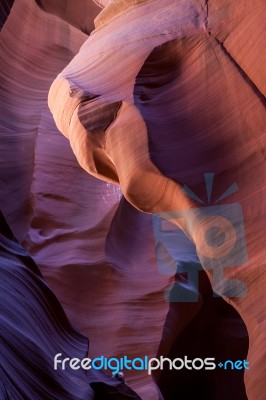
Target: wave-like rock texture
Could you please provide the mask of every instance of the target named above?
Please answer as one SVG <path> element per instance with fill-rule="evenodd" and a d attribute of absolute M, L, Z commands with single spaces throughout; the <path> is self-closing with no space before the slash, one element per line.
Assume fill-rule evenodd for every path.
<path fill-rule="evenodd" d="M 244 375 L 248 400 L 262 400 L 264 396 L 263 377 L 265 370 L 265 302 L 263 296 L 265 288 L 265 255 L 263 249 L 265 199 L 265 97 L 266 85 L 264 67 L 266 60 L 264 36 L 266 11 L 264 0 L 232 2 L 228 0 L 191 1 L 151 0 L 112 1 L 102 10 L 90 1 L 63 2 L 37 1 L 42 11 L 32 0 L 15 1 L 1 34 L 0 43 L 1 104 L 0 143 L 0 205 L 16 236 L 26 246 L 59 299 L 72 323 L 90 338 L 90 355 L 142 357 L 160 354 L 181 354 L 195 339 L 191 332 L 197 332 L 198 343 L 205 342 L 213 331 L 214 354 L 221 343 L 228 357 L 245 358 L 247 343 L 245 327 L 237 314 L 219 298 L 213 298 L 204 272 L 200 272 L 199 302 L 164 302 L 164 291 L 174 280 L 175 268 L 169 273 L 160 273 L 156 256 L 152 213 L 161 213 L 184 231 L 191 241 L 182 236 L 174 251 L 174 263 L 180 268 L 200 268 L 195 248 L 204 268 L 207 249 L 202 237 L 208 226 L 201 222 L 207 207 L 202 207 L 181 189 L 186 184 L 206 205 L 210 199 L 209 213 L 217 209 L 214 203 L 235 181 L 240 189 L 221 201 L 224 206 L 220 215 L 234 222 L 234 211 L 226 216 L 226 206 L 237 203 L 243 211 L 244 240 L 238 239 L 233 263 L 226 265 L 217 281 L 216 269 L 205 267 L 212 286 L 239 312 L 248 329 L 250 370 Z M 190 376 L 204 399 L 228 399 L 234 391 L 234 399 L 244 400 L 246 396 L 239 374 L 234 380 L 218 372 L 213 383 L 205 373 L 201 381 L 195 375 Z M 145 372 L 128 373 L 127 382 L 146 400 L 155 400 L 159 396 L 156 387 Z M 172 382 L 186 382 L 187 376 L 169 378 L 164 374 L 155 377 L 165 399 L 177 398 L 178 390 Z M 226 290 L 226 283 L 232 283 L 242 283 L 233 298 Z M 228 223 L 216 218 L 214 222 L 223 223 L 223 232 L 233 241 Z M 181 391 L 184 398 L 196 398 L 188 388 Z M 208 187 L 212 186 L 212 198 L 206 197 L 204 176 Z M 203 346 L 195 347 L 195 355 L 204 354 Z M 223 265 L 227 258 L 221 253 L 217 257 Z M 100 12 L 95 21 L 96 28 L 89 37 L 95 16 Z M 172 211 L 183 214 L 179 220 Z M 214 325 L 221 327 L 218 334 Z"/>
<path fill-rule="evenodd" d="M 20 1 L 15 3 L 1 34 L 0 41 L 1 73 L 1 112 L 0 201 L 3 212 L 16 237 L 26 246 L 59 299 L 72 323 L 90 338 L 90 353 L 92 357 L 103 354 L 107 357 L 117 355 L 144 355 L 155 356 L 162 333 L 164 320 L 169 305 L 163 301 L 163 290 L 169 280 L 169 276 L 161 276 L 156 269 L 151 220 L 145 229 L 145 218 L 142 223 L 143 229 L 138 235 L 145 234 L 146 240 L 141 250 L 136 248 L 135 229 L 127 227 L 129 237 L 124 239 L 131 242 L 135 258 L 128 263 L 123 259 L 109 262 L 105 249 L 105 240 L 113 217 L 121 197 L 121 192 L 118 186 L 103 182 L 90 176 L 80 168 L 67 141 L 57 130 L 47 106 L 48 90 L 56 76 L 72 59 L 87 36 L 58 19 L 43 12 L 32 1 Z M 156 399 L 156 390 L 146 372 L 127 377 L 127 382 L 141 393 Z"/>
<path fill-rule="evenodd" d="M 26 251 L 15 239 L 1 213 L 0 214 L 0 263 L 1 289 L 0 293 L 1 351 L 1 399 L 77 399 L 84 400 L 105 398 L 110 399 L 115 398 L 123 400 L 130 399 L 140 399 L 140 397 L 124 384 L 113 378 L 105 376 L 104 373 L 93 370 L 86 371 L 82 369 L 74 370 L 67 367 L 63 370 L 59 368 L 55 371 L 51 362 L 58 350 L 62 351 L 62 357 L 66 357 L 83 359 L 89 356 L 88 351 L 88 340 L 71 326 L 59 302 L 43 279 L 36 265 Z"/>

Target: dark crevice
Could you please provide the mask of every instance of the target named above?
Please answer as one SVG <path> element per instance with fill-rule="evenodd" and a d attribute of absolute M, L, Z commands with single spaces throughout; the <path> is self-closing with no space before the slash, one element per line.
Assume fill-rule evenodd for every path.
<path fill-rule="evenodd" d="M 228 359 L 237 360 L 246 360 L 249 344 L 248 332 L 244 322 L 238 312 L 221 297 L 214 297 L 212 287 L 205 271 L 199 270 L 199 293 L 201 297 L 202 304 L 200 309 L 192 319 L 190 323 L 180 331 L 178 326 L 182 320 L 182 315 L 192 310 L 193 303 L 169 302 L 170 316 L 176 315 L 176 334 L 169 352 L 162 355 L 172 360 L 178 358 L 184 359 L 185 355 L 191 360 L 198 358 L 214 357 L 217 365 L 221 361 L 223 362 Z M 228 371 L 217 367 L 213 371 L 203 370 L 189 370 L 185 368 L 178 370 L 167 368 L 167 362 L 165 367 L 158 378 L 157 382 L 165 400 L 181 399 L 190 400 L 200 399 L 209 400 L 222 400 L 226 399 L 247 400 L 246 390 L 244 382 L 244 369 Z M 175 325 L 172 323 L 172 330 Z"/>
<path fill-rule="evenodd" d="M 205 7 L 206 11 L 205 26 L 208 31 L 209 16 L 209 0 L 205 0 Z"/>
<path fill-rule="evenodd" d="M 0 30 L 2 29 L 10 13 L 10 11 L 13 5 L 14 1 L 15 0 L 0 0 Z"/>

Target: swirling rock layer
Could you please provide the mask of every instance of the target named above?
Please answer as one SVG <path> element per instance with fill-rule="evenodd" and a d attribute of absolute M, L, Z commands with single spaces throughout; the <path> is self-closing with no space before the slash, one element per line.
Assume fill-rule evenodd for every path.
<path fill-rule="evenodd" d="M 248 291 L 245 297 L 226 298 L 239 312 L 247 327 L 250 340 L 248 357 L 253 372 L 245 377 L 248 399 L 255 400 L 263 399 L 265 320 L 262 307 L 265 276 L 263 247 L 265 175 L 263 152 L 266 122 L 265 113 L 265 34 L 265 1 L 231 3 L 227 0 L 197 1 L 112 1 L 96 19 L 96 29 L 89 38 L 83 33 L 91 30 L 91 22 L 98 10 L 88 11 L 88 17 L 78 1 L 74 12 L 68 4 L 62 8 L 59 3 L 41 2 L 53 16 L 39 10 L 33 1 L 22 0 L 15 2 L 1 33 L 0 44 L 1 103 L 0 144 L 0 205 L 16 235 L 27 247 L 61 302 L 70 319 L 91 340 L 91 355 L 141 356 L 170 351 L 178 335 L 182 334 L 196 315 L 212 315 L 213 321 L 218 314 L 209 312 L 206 284 L 201 291 L 201 302 L 195 305 L 171 304 L 168 315 L 168 305 L 164 300 L 164 291 L 174 277 L 160 274 L 157 265 L 151 216 L 142 212 L 165 212 L 188 209 L 185 228 L 198 250 L 202 246 L 200 235 L 192 236 L 195 204 L 180 190 L 185 183 L 206 202 L 204 173 L 215 173 L 212 195 L 216 201 L 235 181 L 241 189 L 223 202 L 242 204 L 248 261 L 224 270 L 226 279 L 237 279 L 246 285 Z M 157 397 L 156 389 L 145 373 L 129 375 L 128 380 L 143 398 L 153 400 Z M 229 320 L 239 321 L 238 316 L 229 312 L 221 325 L 232 339 L 239 323 L 229 324 Z M 58 128 L 69 140 L 71 145 L 58 131 L 47 107 L 48 90 L 50 107 Z M 244 338 L 238 352 L 244 357 L 247 343 Z M 195 248 L 188 251 L 190 262 L 195 256 Z M 162 391 L 167 399 L 166 387 L 160 377 Z M 236 390 L 242 400 L 245 396 L 243 386 L 241 391 Z M 239 322 L 241 334 L 245 338 L 243 323 Z M 122 198 L 118 182 L 127 201 Z M 213 285 L 213 274 L 207 271 Z M 221 398 L 228 398 L 228 393 L 222 393 Z"/>

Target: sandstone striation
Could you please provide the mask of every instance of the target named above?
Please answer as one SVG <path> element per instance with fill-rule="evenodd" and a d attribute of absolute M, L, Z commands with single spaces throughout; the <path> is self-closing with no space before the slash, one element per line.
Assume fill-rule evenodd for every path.
<path fill-rule="evenodd" d="M 19 0 L 5 14 L 5 23 L 0 37 L 1 110 L 0 139 L 0 206 L 16 236 L 27 248 L 59 299 L 72 323 L 89 337 L 91 355 L 139 356 L 174 353 L 177 339 L 200 315 L 207 325 L 208 314 L 216 322 L 216 314 L 205 305 L 211 303 L 214 311 L 219 308 L 204 277 L 199 290 L 199 302 L 192 304 L 165 302 L 164 291 L 174 280 L 175 273 L 160 274 L 154 235 L 154 215 L 161 215 L 188 238 L 174 255 L 178 273 L 181 265 L 202 265 L 214 290 L 239 312 L 217 320 L 227 338 L 246 337 L 245 322 L 249 337 L 248 360 L 251 366 L 244 379 L 248 400 L 264 399 L 263 376 L 265 372 L 265 256 L 263 246 L 265 207 L 265 139 L 266 121 L 265 104 L 266 82 L 264 67 L 266 63 L 265 36 L 266 9 L 264 0 L 232 2 L 228 0 L 179 0 L 114 0 L 110 2 L 38 0 Z M 204 236 L 211 220 L 234 245 L 233 261 L 229 261 L 223 250 L 214 257 L 221 273 L 206 261 L 207 246 Z M 154 400 L 164 395 L 163 377 L 155 376 L 163 395 L 158 394 L 156 385 L 145 372 L 131 373 L 127 381 L 144 400 Z M 241 353 L 245 357 L 246 340 L 241 341 Z M 221 393 L 219 399 L 229 398 L 227 393 Z M 239 400 L 244 400 L 246 394 L 239 394 Z"/>

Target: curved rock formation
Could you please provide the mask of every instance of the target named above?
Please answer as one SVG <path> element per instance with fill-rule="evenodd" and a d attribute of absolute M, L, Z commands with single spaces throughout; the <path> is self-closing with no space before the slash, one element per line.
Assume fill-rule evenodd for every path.
<path fill-rule="evenodd" d="M 1 338 L 1 382 L 0 391 L 2 399 L 78 399 L 98 399 L 102 398 L 133 399 L 140 400 L 139 396 L 124 384 L 115 379 L 106 376 L 101 372 L 92 369 L 87 371 L 67 368 L 54 370 L 51 363 L 60 348 L 62 358 L 66 357 L 83 359 L 88 357 L 88 340 L 71 326 L 60 304 L 43 279 L 36 265 L 24 249 L 15 239 L 0 212 L 0 253 L 1 299 L 0 306 Z"/>
<path fill-rule="evenodd" d="M 186 183 L 198 194 L 201 190 L 203 174 L 210 171 L 216 174 L 216 181 L 221 191 L 235 181 L 241 190 L 229 200 L 243 205 L 249 261 L 224 271 L 226 279 L 242 281 L 248 288 L 248 295 L 240 294 L 231 301 L 240 312 L 247 324 L 250 336 L 251 361 L 258 377 L 263 368 L 258 349 L 262 342 L 263 334 L 260 330 L 261 308 L 254 305 L 260 302 L 261 291 L 257 289 L 265 282 L 262 253 L 257 250 L 263 231 L 261 206 L 255 212 L 251 204 L 256 204 L 258 189 L 262 195 L 265 185 L 259 178 L 265 176 L 265 166 L 261 153 L 262 138 L 265 131 L 265 76 L 261 68 L 265 55 L 262 30 L 265 25 L 265 5 L 261 2 L 251 6 L 244 2 L 236 7 L 226 2 L 211 2 L 204 8 L 194 1 L 175 2 L 167 1 L 134 2 L 134 8 L 123 2 L 112 2 L 96 20 L 96 29 L 71 62 L 57 77 L 49 91 L 49 105 L 59 130 L 69 138 L 73 150 L 81 166 L 91 174 L 112 181 L 118 180 L 125 198 L 141 211 L 155 213 L 185 210 L 183 223 L 187 233 L 195 243 L 202 260 L 204 254 L 202 233 L 207 232 L 206 220 L 201 221 L 201 212 L 181 191 L 181 184 Z M 250 394 L 256 398 L 262 396 L 257 380 L 251 382 L 247 373 L 247 383 Z M 262 52 L 262 60 L 257 61 L 255 51 L 250 51 L 251 37 L 256 41 L 256 48 Z M 260 277 L 259 282 L 250 275 L 251 270 Z M 254 22 L 259 30 L 253 31 Z M 230 235 L 228 225 L 224 231 Z M 199 223 L 199 233 L 194 228 Z M 242 37 L 244 29 L 245 45 Z"/>
<path fill-rule="evenodd" d="M 174 344 L 176 337 L 188 328 L 191 321 L 202 308 L 209 289 L 200 289 L 199 303 L 193 304 L 171 303 L 167 319 L 168 304 L 164 300 L 164 290 L 173 280 L 173 274 L 162 275 L 157 267 L 151 215 L 142 213 L 159 213 L 185 231 L 195 247 L 182 247 L 174 260 L 179 267 L 183 263 L 182 250 L 186 251 L 190 265 L 195 261 L 195 248 L 215 290 L 238 310 L 248 329 L 250 371 L 244 376 L 249 400 L 261 400 L 264 395 L 263 390 L 265 323 L 263 301 L 265 275 L 263 247 L 265 171 L 263 152 L 266 121 L 265 112 L 265 48 L 264 39 L 266 8 L 263 0 L 258 0 L 251 4 L 243 0 L 236 5 L 228 0 L 193 1 L 153 0 L 113 0 L 95 19 L 96 28 L 88 39 L 81 31 L 88 33 L 93 29 L 92 20 L 101 9 L 90 1 L 86 2 L 87 14 L 79 1 L 71 8 L 70 2 L 37 1 L 44 10 L 57 16 L 51 16 L 38 9 L 33 2 L 22 0 L 15 3 L 3 29 L 1 41 L 1 81 L 5 90 L 1 107 L 4 112 L 1 124 L 1 204 L 11 226 L 30 251 L 62 303 L 69 317 L 91 340 L 92 354 L 98 355 L 99 350 L 107 356 L 132 354 L 155 356 L 157 351 L 166 354 Z M 225 264 L 227 254 L 222 246 L 215 257 L 222 269 L 205 263 L 210 246 L 205 240 L 205 233 L 210 229 L 212 241 L 218 234 L 211 226 L 216 226 L 234 247 L 232 260 Z M 157 397 L 156 390 L 146 374 L 131 374 L 127 380 L 144 399 L 153 400 Z M 48 103 L 58 128 L 69 140 L 72 150 L 56 129 L 46 104 L 49 89 Z M 128 202 L 123 199 L 115 213 L 121 195 L 117 182 Z M 231 197 L 220 197 L 231 187 Z M 239 292 L 230 289 L 237 282 Z M 85 172 L 78 166 L 73 153 Z M 206 197 L 204 176 L 207 184 Z"/>

